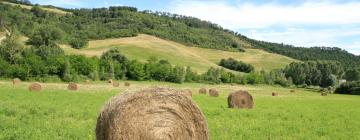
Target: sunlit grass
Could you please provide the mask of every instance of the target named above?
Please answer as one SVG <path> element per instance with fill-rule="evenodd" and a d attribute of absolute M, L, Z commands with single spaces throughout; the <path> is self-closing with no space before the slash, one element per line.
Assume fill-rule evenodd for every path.
<path fill-rule="evenodd" d="M 360 101 L 360 97 L 356 96 L 338 95 L 330 95 L 326 97 L 322 97 L 319 93 L 297 89 L 295 93 L 290 93 L 289 89 L 278 87 L 264 86 L 224 85 L 184 84 L 177 84 L 157 82 L 131 82 L 130 90 L 154 86 L 167 86 L 182 89 L 188 88 L 193 90 L 194 94 L 193 99 L 199 106 L 204 113 L 208 122 L 211 138 L 216 140 L 241 139 L 353 139 L 360 138 Z M 19 86 L 13 87 L 10 82 L 0 82 L 0 139 L 94 139 L 95 135 L 94 131 L 97 117 L 102 106 L 110 97 L 129 89 L 123 86 L 115 88 L 104 82 L 98 82 L 90 84 L 80 84 L 80 91 L 68 91 L 64 83 L 43 84 L 44 90 L 38 93 L 30 93 L 27 89 L 28 83 L 23 83 Z M 228 109 L 226 99 L 229 92 L 240 89 L 247 90 L 254 96 L 255 102 L 255 108 L 251 110 L 240 110 Z M 216 98 L 197 94 L 197 90 L 201 87 L 215 87 L 221 91 L 220 97 Z M 278 92 L 281 96 L 275 97 L 270 96 L 273 91 Z"/>

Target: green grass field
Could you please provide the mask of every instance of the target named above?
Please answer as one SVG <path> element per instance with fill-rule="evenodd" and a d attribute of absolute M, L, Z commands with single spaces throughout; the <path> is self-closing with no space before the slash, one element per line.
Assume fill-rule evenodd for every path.
<path fill-rule="evenodd" d="M 148 57 L 155 56 L 160 59 L 164 59 L 169 61 L 173 64 L 184 66 L 191 66 L 195 70 L 202 73 L 209 69 L 209 67 L 220 67 L 216 64 L 219 63 L 222 58 L 226 59 L 231 57 L 238 60 L 251 64 L 255 67 L 257 71 L 264 70 L 268 71 L 274 69 L 279 69 L 284 67 L 290 63 L 296 61 L 296 60 L 283 56 L 271 53 L 256 49 L 246 49 L 246 52 L 242 53 L 238 52 L 231 52 L 212 49 L 208 49 L 195 47 L 190 47 L 174 42 L 161 39 L 150 35 L 140 34 L 139 36 L 135 37 L 111 39 L 90 41 L 88 47 L 83 49 L 77 50 L 70 47 L 66 45 L 61 45 L 61 46 L 67 54 L 82 54 L 88 56 L 101 56 L 103 53 L 111 48 L 120 48 L 122 52 L 126 56 L 131 59 L 136 59 L 144 62 L 150 58 Z"/>
<path fill-rule="evenodd" d="M 290 93 L 288 89 L 279 87 L 263 86 L 238 85 L 234 86 L 228 85 L 182 84 L 178 84 L 155 82 L 131 82 L 131 89 L 135 89 L 152 86 L 167 86 L 177 88 L 188 88 L 192 89 L 194 93 L 193 100 L 198 104 L 205 115 L 207 120 L 210 132 L 210 138 L 214 140 L 261 139 L 360 139 L 360 96 L 340 95 L 331 95 L 324 97 L 318 93 L 297 88 L 295 93 Z M 0 84 L 0 139 L 12 140 L 29 139 L 29 140 L 48 139 L 54 140 L 59 139 L 95 139 L 95 135 L 94 131 L 97 117 L 102 105 L 111 97 L 127 89 L 122 86 L 119 88 L 114 88 L 105 83 L 81 84 L 79 91 L 70 91 L 66 90 L 66 84 L 58 83 L 53 83 L 44 84 L 44 90 L 38 93 L 30 93 L 27 89 L 28 83 L 23 83 L 19 86 L 13 87 L 10 81 L 2 81 Z M 247 90 L 254 96 L 255 104 L 255 108 L 251 110 L 237 110 L 227 108 L 227 104 L 226 99 L 229 92 L 240 89 Z M 201 87 L 217 87 L 221 92 L 220 97 L 211 97 L 197 94 L 197 90 Z M 281 95 L 277 97 L 271 97 L 271 92 L 277 92 Z"/>

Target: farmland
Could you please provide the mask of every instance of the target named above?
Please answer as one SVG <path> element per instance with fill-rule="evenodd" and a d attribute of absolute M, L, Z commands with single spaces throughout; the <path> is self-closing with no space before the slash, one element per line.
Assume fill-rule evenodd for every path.
<path fill-rule="evenodd" d="M 191 89 L 193 92 L 193 99 L 199 106 L 205 115 L 207 120 L 211 139 L 316 139 L 352 139 L 356 137 L 360 137 L 360 122 L 356 119 L 360 117 L 360 97 L 356 96 L 331 94 L 328 96 L 320 96 L 320 93 L 308 90 L 300 89 L 295 89 L 296 93 L 289 93 L 290 89 L 278 87 L 262 85 L 212 85 L 188 83 L 184 84 L 177 84 L 158 82 L 131 82 L 131 87 L 127 88 L 122 85 L 116 89 L 104 82 L 98 82 L 87 84 L 80 84 L 80 90 L 76 91 L 68 91 L 66 83 L 49 83 L 43 84 L 43 91 L 36 93 L 29 92 L 27 88 L 30 83 L 23 83 L 13 87 L 10 81 L 1 81 L 0 84 L 0 139 L 94 139 L 96 135 L 94 131 L 97 117 L 100 110 L 103 104 L 112 97 L 126 90 L 133 90 L 146 87 L 155 86 L 165 86 L 182 89 Z M 247 90 L 253 95 L 255 102 L 255 108 L 251 110 L 242 110 L 228 109 L 226 100 L 228 93 L 235 90 Z M 214 87 L 220 90 L 220 97 L 211 97 L 207 95 L 201 95 L 197 94 L 197 90 L 202 87 Z M 276 97 L 271 97 L 271 92 L 276 92 L 280 95 Z"/>
<path fill-rule="evenodd" d="M 202 48 L 185 46 L 176 42 L 165 40 L 150 35 L 142 34 L 136 37 L 120 38 L 101 40 L 96 40 L 90 41 L 88 47 L 80 50 L 74 49 L 66 45 L 61 45 L 62 49 L 68 54 L 80 54 L 88 56 L 101 56 L 103 53 L 112 48 L 119 48 L 125 56 L 131 59 L 136 59 L 144 62 L 148 60 L 151 56 L 155 56 L 161 59 L 169 60 L 172 64 L 184 66 L 190 66 L 201 73 L 205 72 L 209 67 L 219 67 L 217 65 L 221 59 L 226 59 L 230 57 L 253 65 L 257 71 L 264 70 L 269 71 L 275 69 L 280 69 L 293 62 L 298 61 L 293 59 L 283 56 L 266 52 L 258 49 L 246 49 L 246 52 L 233 52 Z"/>

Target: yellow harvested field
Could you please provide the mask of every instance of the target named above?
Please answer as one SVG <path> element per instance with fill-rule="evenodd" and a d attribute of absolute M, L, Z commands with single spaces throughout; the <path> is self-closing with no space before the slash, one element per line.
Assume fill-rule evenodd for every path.
<path fill-rule="evenodd" d="M 297 60 L 292 59 L 284 56 L 271 53 L 256 49 L 245 49 L 247 52 L 231 52 L 212 49 L 185 46 L 175 42 L 162 39 L 149 35 L 141 34 L 135 37 L 120 38 L 100 40 L 90 41 L 88 47 L 83 49 L 77 50 L 72 48 L 67 45 L 61 45 L 67 54 L 82 54 L 88 56 L 101 56 L 103 53 L 112 48 L 120 48 L 123 54 L 132 59 L 137 59 L 144 62 L 150 57 L 154 56 L 160 59 L 164 59 L 168 60 L 173 64 L 184 66 L 189 66 L 201 73 L 206 71 L 210 67 L 220 67 L 216 64 L 222 59 L 233 58 L 253 65 L 257 71 L 264 70 L 268 71 L 269 70 L 282 68 L 288 64 Z"/>
<path fill-rule="evenodd" d="M 67 12 L 59 9 L 53 8 L 41 7 L 42 10 L 43 8 L 43 10 L 58 14 L 62 14 L 63 15 L 67 14 L 71 14 L 71 12 Z M 8 2 L 1 2 L 4 4 L 8 4 L 14 6 L 19 6 L 25 9 L 29 9 L 29 10 L 33 7 L 31 6 L 25 5 L 12 3 Z"/>

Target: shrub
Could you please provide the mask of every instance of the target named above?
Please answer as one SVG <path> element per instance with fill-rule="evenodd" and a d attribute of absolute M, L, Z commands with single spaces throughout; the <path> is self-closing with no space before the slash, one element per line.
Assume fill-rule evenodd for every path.
<path fill-rule="evenodd" d="M 222 59 L 219 64 L 220 66 L 233 70 L 241 72 L 249 73 L 253 71 L 254 71 L 254 67 L 252 65 L 244 63 L 245 62 L 239 61 L 238 61 L 232 58 L 227 58 L 229 59 Z"/>

